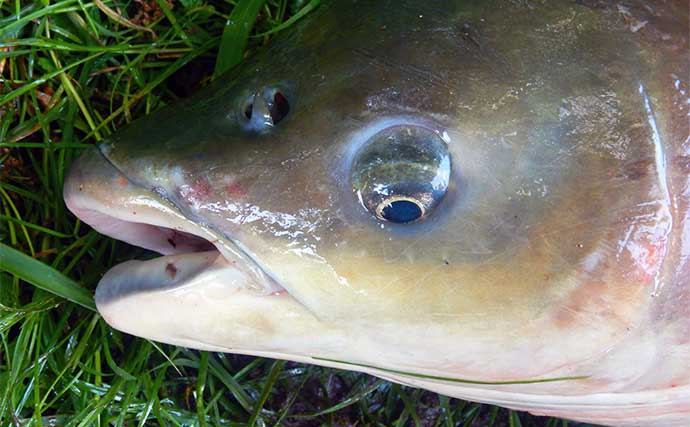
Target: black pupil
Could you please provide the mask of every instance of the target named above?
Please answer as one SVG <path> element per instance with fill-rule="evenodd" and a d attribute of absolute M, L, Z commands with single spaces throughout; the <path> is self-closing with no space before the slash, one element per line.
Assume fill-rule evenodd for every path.
<path fill-rule="evenodd" d="M 422 214 L 422 210 L 416 203 L 406 200 L 398 200 L 389 203 L 384 207 L 381 213 L 382 217 L 387 220 L 394 223 L 406 223 L 414 221 L 420 218 Z"/>

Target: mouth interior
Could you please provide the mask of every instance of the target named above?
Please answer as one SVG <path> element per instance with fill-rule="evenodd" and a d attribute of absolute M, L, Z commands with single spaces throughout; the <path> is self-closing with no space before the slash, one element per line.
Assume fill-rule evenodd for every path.
<path fill-rule="evenodd" d="M 227 240 L 219 237 L 208 230 L 189 221 L 178 223 L 178 218 L 156 218 L 157 225 L 144 222 L 137 222 L 109 215 L 99 210 L 81 208 L 74 213 L 100 233 L 161 254 L 162 256 L 146 261 L 128 261 L 112 268 L 106 275 L 99 285 L 100 294 L 104 296 L 107 287 L 108 299 L 132 292 L 158 290 L 180 287 L 190 283 L 209 269 L 241 271 L 246 278 L 241 287 L 263 294 L 273 294 L 286 292 L 284 288 L 272 278 L 246 253 Z M 167 221 L 173 222 L 172 226 L 159 225 Z M 209 277 L 226 277 L 215 274 Z M 179 230 L 184 226 L 188 231 Z M 207 235 L 206 239 L 198 234 Z"/>
<path fill-rule="evenodd" d="M 212 242 L 197 235 L 171 227 L 127 220 L 112 216 L 99 211 L 88 209 L 79 209 L 74 213 L 82 220 L 101 233 L 130 244 L 157 252 L 163 255 L 167 255 L 218 250 Z"/>
<path fill-rule="evenodd" d="M 150 226 L 156 229 L 154 232 L 162 234 L 169 245 L 175 250 L 179 247 L 184 248 L 189 248 L 190 250 L 184 252 L 203 252 L 216 250 L 215 246 L 210 242 L 200 237 L 185 232 L 163 227 L 155 226 Z"/>

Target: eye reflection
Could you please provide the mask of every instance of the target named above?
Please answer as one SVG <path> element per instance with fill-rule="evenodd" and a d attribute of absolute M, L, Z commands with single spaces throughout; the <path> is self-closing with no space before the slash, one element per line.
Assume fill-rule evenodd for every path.
<path fill-rule="evenodd" d="M 356 155 L 352 169 L 352 188 L 363 207 L 382 221 L 401 224 L 411 223 L 423 219 L 432 213 L 447 192 L 450 176 L 451 163 L 446 143 L 436 132 L 420 126 L 410 125 L 399 125 L 384 129 L 369 139 Z"/>

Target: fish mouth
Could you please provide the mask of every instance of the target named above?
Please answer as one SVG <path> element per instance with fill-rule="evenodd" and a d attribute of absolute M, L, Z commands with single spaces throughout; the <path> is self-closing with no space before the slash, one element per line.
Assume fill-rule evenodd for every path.
<path fill-rule="evenodd" d="M 133 183 L 106 158 L 96 147 L 84 153 L 71 169 L 65 183 L 64 194 L 65 203 L 76 216 L 100 233 L 161 254 L 160 257 L 144 261 L 132 260 L 116 265 L 105 274 L 98 284 L 95 295 L 96 305 L 101 313 L 107 312 L 106 307 L 117 301 L 135 294 L 170 291 L 211 281 L 223 282 L 229 290 L 250 292 L 256 296 L 282 294 L 287 291 L 260 266 L 253 256 L 239 244 L 210 228 L 186 218 L 173 204 L 155 192 Z"/>

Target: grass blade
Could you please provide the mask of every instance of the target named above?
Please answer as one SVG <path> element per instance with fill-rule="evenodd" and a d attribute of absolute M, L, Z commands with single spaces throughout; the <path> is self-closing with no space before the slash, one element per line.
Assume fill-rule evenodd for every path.
<path fill-rule="evenodd" d="M 374 369 L 385 372 L 419 378 L 469 384 L 496 385 L 528 384 L 580 380 L 589 378 L 589 376 L 574 376 L 532 379 L 508 381 L 485 381 L 457 378 L 439 376 L 416 373 L 386 368 L 365 364 L 325 358 L 317 357 L 312 357 L 313 359 L 323 361 L 339 363 L 354 366 Z"/>
<path fill-rule="evenodd" d="M 65 276 L 53 268 L 22 253 L 0 242 L 0 271 L 6 271 L 39 288 L 57 295 L 91 310 L 96 311 L 95 303 L 89 292 L 80 287 L 78 283 Z"/>
<path fill-rule="evenodd" d="M 235 65 L 240 62 L 248 41 L 250 32 L 261 8 L 266 0 L 240 0 L 233 10 L 226 24 L 221 41 L 213 77 L 215 78 Z"/>
<path fill-rule="evenodd" d="M 286 362 L 282 360 L 276 360 L 272 365 L 260 396 L 255 405 L 250 418 L 249 417 L 248 425 L 252 427 L 256 424 L 260 414 L 278 376 Z"/>
<path fill-rule="evenodd" d="M 301 9 L 287 20 L 281 24 L 275 27 L 268 31 L 252 36 L 252 38 L 260 38 L 265 36 L 274 34 L 285 29 L 289 27 L 316 8 L 321 2 L 321 0 L 312 0 Z"/>

